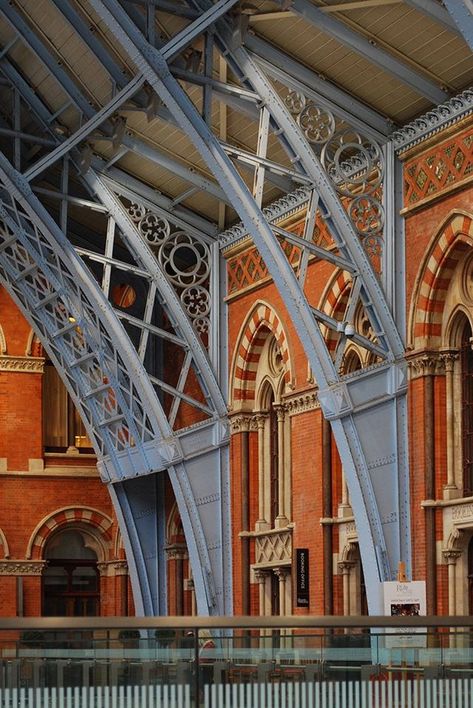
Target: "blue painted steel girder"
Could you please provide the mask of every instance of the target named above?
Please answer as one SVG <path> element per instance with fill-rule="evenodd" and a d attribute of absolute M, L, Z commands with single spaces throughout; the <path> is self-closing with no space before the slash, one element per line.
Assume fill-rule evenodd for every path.
<path fill-rule="evenodd" d="M 387 525 L 396 527 L 395 536 L 398 531 L 399 519 L 393 522 L 392 512 L 382 514 L 376 497 L 382 496 L 381 486 L 376 485 L 372 473 L 368 470 L 385 466 L 390 476 L 395 466 L 394 473 L 399 473 L 399 466 L 403 458 L 402 448 L 398 453 L 396 432 L 390 423 L 399 419 L 402 424 L 403 415 L 395 415 L 402 404 L 403 388 L 397 375 L 398 368 L 389 366 L 385 367 L 383 390 L 378 396 L 373 409 L 380 413 L 383 407 L 387 409 L 387 421 L 382 423 L 382 429 L 392 436 L 390 450 L 394 448 L 394 452 L 376 457 L 377 449 L 366 449 L 357 438 L 357 429 L 361 426 L 362 414 L 361 405 L 365 413 L 372 406 L 372 397 L 366 400 L 366 391 L 362 405 L 360 402 L 360 393 L 353 382 L 347 382 L 345 387 L 338 385 L 338 377 L 332 370 L 330 361 L 325 362 L 322 354 L 316 352 L 322 345 L 310 312 L 304 311 L 302 317 L 303 326 L 301 331 L 309 333 L 304 342 L 310 353 L 311 363 L 315 372 L 319 371 L 318 379 L 319 383 L 325 380 L 331 383 L 322 394 L 326 414 L 333 419 L 333 427 L 341 429 L 336 433 L 343 460 L 355 459 L 360 468 L 355 466 L 355 477 L 352 483 L 352 498 L 361 498 L 355 503 L 360 509 L 368 507 L 366 530 L 362 529 L 363 513 L 359 514 L 358 525 L 365 537 L 376 535 L 375 543 L 369 538 L 365 545 L 368 550 L 364 554 L 365 558 L 372 552 L 376 553 L 381 569 L 381 575 L 386 572 L 387 562 L 385 544 L 382 535 L 388 535 Z M 256 223 L 262 226 L 267 239 L 266 247 L 270 256 L 272 250 L 278 251 L 277 244 L 268 230 L 265 220 L 261 221 L 251 202 L 243 195 L 240 208 L 245 212 L 247 221 L 256 213 L 258 217 Z M 276 260 L 273 256 L 271 269 L 277 285 L 284 290 L 287 282 L 291 286 L 291 278 L 282 260 Z M 389 338 L 389 318 L 384 315 L 382 307 L 383 301 L 378 298 L 372 308 L 372 317 L 386 320 L 380 330 Z M 293 313 L 299 309 L 304 310 L 304 298 L 300 299 L 301 292 L 293 289 L 290 296 L 294 295 L 294 302 L 291 306 Z M 395 335 L 388 344 L 387 351 L 391 349 L 391 357 L 394 349 L 398 351 Z M 356 237 L 350 235 L 350 226 L 345 223 L 340 229 L 344 237 L 345 230 L 353 242 Z M 367 270 L 363 275 L 366 288 L 370 292 L 369 273 Z M 280 107 L 271 106 L 276 118 L 281 117 Z M 348 450 L 343 449 L 343 436 L 350 438 Z M 344 422 L 344 418 L 357 420 L 351 431 L 349 424 Z M 289 130 L 284 131 L 286 135 L 298 139 L 289 125 Z M 339 208 L 338 200 L 331 202 L 331 196 L 326 201 Z M 211 149 L 216 148 L 216 155 L 220 147 L 211 141 Z M 234 191 L 229 189 L 229 196 L 233 201 Z M 258 233 L 258 228 L 253 225 L 252 234 Z M 398 503 L 397 494 L 393 502 L 394 508 Z M 355 488 L 357 484 L 361 485 L 358 495 Z M 261 239 L 258 244 L 262 250 L 264 246 Z M 191 125 L 197 125 L 197 122 L 191 119 Z M 361 388 L 370 386 L 366 381 Z M 368 472 L 363 468 L 365 461 Z M 400 358 L 397 353 L 393 359 Z M 324 369 L 321 376 L 320 368 Z M 382 465 L 379 460 L 385 460 Z M 394 407 L 395 411 L 388 410 Z M 310 150 L 306 144 L 305 149 Z M 301 146 L 305 147 L 302 140 Z M 395 546 L 394 541 L 391 546 Z"/>
<path fill-rule="evenodd" d="M 471 49 L 473 50 L 473 4 L 472 0 L 444 0 L 444 4 L 457 26 L 459 31 Z"/>
<path fill-rule="evenodd" d="M 229 567 L 228 431 L 220 416 L 225 404 L 214 381 L 216 413 L 213 420 L 178 436 L 173 432 L 144 368 L 111 306 L 69 242 L 31 191 L 29 186 L 4 157 L 0 154 L 0 177 L 1 189 L 0 216 L 3 230 L 0 236 L 0 278 L 31 324 L 51 357 L 81 414 L 98 456 L 98 466 L 105 481 L 109 481 L 129 560 L 137 612 L 149 614 L 166 613 L 163 484 L 158 472 L 167 469 L 184 526 L 193 569 L 199 613 L 225 613 L 231 609 L 231 587 Z M 188 347 L 193 346 L 211 374 L 208 358 L 193 334 Z M 177 314 L 184 329 L 191 327 L 182 312 Z M 205 479 L 206 494 L 199 487 L 199 481 Z M 162 293 L 173 299 L 167 284 Z M 137 233 L 138 251 L 143 243 Z M 215 525 L 215 517 L 222 519 L 222 524 Z M 129 237 L 134 236 L 128 224 Z"/>
<path fill-rule="evenodd" d="M 290 314 L 299 332 L 321 390 L 320 395 L 324 412 L 330 418 L 347 476 L 357 519 L 371 611 L 380 610 L 379 581 L 393 579 L 400 558 L 410 563 L 410 540 L 408 498 L 405 402 L 406 383 L 402 344 L 380 287 L 338 198 L 301 132 L 266 78 L 242 48 L 234 45 L 231 35 L 227 41 L 220 36 L 225 54 L 230 56 L 242 76 L 260 96 L 275 121 L 283 130 L 283 136 L 314 183 L 331 217 L 331 224 L 343 256 L 352 259 L 363 284 L 364 304 L 376 326 L 380 342 L 386 349 L 388 363 L 379 377 L 383 382 L 376 397 L 369 392 L 373 377 L 370 371 L 359 377 L 359 386 L 340 381 L 305 297 L 268 224 L 214 136 L 202 120 L 187 96 L 174 79 L 160 53 L 149 45 L 118 4 L 112 0 L 91 0 L 91 4 L 112 29 L 117 39 L 135 65 L 165 103 L 177 122 L 191 139 L 229 197 L 256 244 L 276 284 L 283 295 Z M 373 432 L 366 423 L 369 409 L 380 430 L 373 445 Z M 385 484 L 380 484 L 375 469 L 382 469 Z M 203 10 L 208 5 L 193 3 Z"/>

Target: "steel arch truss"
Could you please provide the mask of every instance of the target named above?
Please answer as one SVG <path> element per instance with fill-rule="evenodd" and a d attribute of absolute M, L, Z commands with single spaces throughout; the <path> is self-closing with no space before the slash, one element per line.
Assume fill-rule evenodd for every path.
<path fill-rule="evenodd" d="M 116 0 L 85 0 L 64 5 L 53 0 L 110 77 L 109 97 L 95 105 L 14 7 L 0 8 L 12 31 L 11 46 L 20 40 L 53 78 L 61 96 L 55 111 L 9 56 L 10 45 L 3 47 L 0 68 L 13 90 L 10 117 L 0 131 L 11 136 L 10 162 L 2 157 L 2 220 L 0 263 L 2 279 L 32 323 L 78 404 L 99 458 L 103 477 L 111 486 L 136 571 L 136 587 L 143 587 L 142 609 L 146 612 L 163 612 L 164 546 L 161 469 L 169 472 L 186 533 L 200 611 L 230 611 L 230 566 L 227 428 L 224 389 L 225 362 L 218 359 L 226 328 L 218 305 L 221 298 L 219 244 L 213 223 L 185 205 L 198 193 L 234 209 L 242 221 L 221 239 L 250 234 L 282 296 L 302 341 L 317 382 L 324 415 L 330 419 L 347 478 L 356 518 L 371 613 L 380 611 L 379 581 L 394 579 L 399 559 L 410 563 L 406 401 L 406 375 L 402 343 L 370 258 L 383 264 L 383 278 L 391 264 L 383 255 L 383 231 L 386 227 L 384 183 L 386 153 L 381 117 L 366 114 L 366 131 L 348 110 L 317 96 L 303 78 L 269 69 L 245 48 L 241 24 L 224 16 L 233 2 L 190 1 L 182 27 L 164 42 L 156 33 L 159 17 L 127 3 L 129 15 Z M 188 170 L 182 161 L 144 140 L 126 125 L 130 110 L 179 130 L 199 154 L 199 170 Z M 345 310 L 339 318 L 319 307 L 306 277 L 312 259 L 323 259 L 344 273 L 351 284 Z M 130 151 L 178 175 L 188 186 L 178 197 L 158 193 L 125 173 L 121 165 Z M 217 134 L 212 117 L 216 105 L 232 105 L 249 124 L 258 124 L 256 144 L 243 145 Z M 281 194 L 281 202 L 306 201 L 305 232 L 297 236 L 272 223 L 275 211 L 261 206 Z M 351 341 L 368 351 L 372 365 L 348 376 L 339 373 Z M 83 11 L 102 19 L 127 60 L 119 60 L 100 33 L 90 33 Z M 225 60 L 234 80 L 225 84 L 214 79 L 213 66 L 217 59 Z M 361 308 L 369 325 L 368 332 L 356 328 L 356 314 Z M 314 239 L 316 224 L 324 226 L 327 240 Z M 204 36 L 203 50 L 196 51 L 191 42 Z M 327 345 L 330 335 L 336 343 L 332 357 Z M 171 351 L 178 366 L 168 366 Z M 76 214 L 98 214 L 94 220 Z"/>

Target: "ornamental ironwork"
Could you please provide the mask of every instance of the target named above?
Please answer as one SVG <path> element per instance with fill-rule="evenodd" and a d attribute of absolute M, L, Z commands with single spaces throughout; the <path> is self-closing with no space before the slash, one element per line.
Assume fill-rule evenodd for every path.
<path fill-rule="evenodd" d="M 196 332 L 207 337 L 210 327 L 211 296 L 209 288 L 210 278 L 210 249 L 205 242 L 173 224 L 163 216 L 136 202 L 126 202 L 126 209 L 142 237 L 150 245 L 167 278 L 174 288 Z"/>
<path fill-rule="evenodd" d="M 342 203 L 349 216 L 354 228 L 361 238 L 365 248 L 372 260 L 378 260 L 382 253 L 385 218 L 382 202 L 383 183 L 385 172 L 384 161 L 381 148 L 377 142 L 355 130 L 325 108 L 320 107 L 312 100 L 305 97 L 301 92 L 289 91 L 285 97 L 285 105 L 294 116 L 308 141 L 319 158 L 336 190 L 340 194 Z"/>

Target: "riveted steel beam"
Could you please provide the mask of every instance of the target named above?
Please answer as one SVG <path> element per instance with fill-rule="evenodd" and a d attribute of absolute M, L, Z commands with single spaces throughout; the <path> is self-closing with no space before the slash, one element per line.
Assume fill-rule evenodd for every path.
<path fill-rule="evenodd" d="M 320 30 L 334 37 L 339 41 L 372 62 L 376 64 L 385 71 L 412 88 L 415 92 L 427 98 L 436 104 L 449 99 L 449 94 L 429 78 L 402 62 L 396 57 L 352 29 L 339 20 L 324 13 L 308 0 L 294 0 L 291 6 L 291 11 L 308 21 Z"/>
<path fill-rule="evenodd" d="M 210 458 L 215 466 L 213 477 L 206 476 L 210 496 L 201 505 L 194 497 L 195 480 L 189 483 L 184 456 L 189 455 L 187 434 L 182 437 L 183 445 L 173 433 L 164 413 L 159 414 L 166 433 L 143 444 L 143 450 L 136 445 L 136 433 L 129 439 L 132 446 L 107 456 L 107 446 L 99 443 L 109 427 L 122 428 L 126 419 L 126 411 L 108 415 L 101 410 L 95 424 L 95 435 L 91 432 L 99 460 L 99 468 L 103 479 L 120 486 L 121 492 L 114 495 L 119 515 L 124 521 L 125 542 L 131 554 L 130 561 L 138 611 L 155 614 L 165 612 L 165 597 L 157 589 L 166 587 L 156 568 L 163 568 L 164 543 L 158 549 L 154 544 L 155 534 L 137 518 L 141 488 L 145 483 L 134 482 L 134 478 L 163 469 L 168 470 L 186 531 L 188 544 L 195 568 L 196 597 L 199 609 L 203 614 L 228 611 L 231 588 L 222 586 L 223 578 L 229 577 L 229 533 L 226 527 L 214 525 L 215 515 L 228 518 L 228 485 L 224 477 L 228 473 L 227 452 L 228 436 L 224 420 L 226 408 L 210 364 L 175 295 L 167 285 L 167 291 L 159 295 L 168 308 L 176 308 L 173 317 L 191 337 L 184 344 L 194 359 L 203 356 L 198 365 L 199 376 L 206 380 L 205 390 L 212 399 L 212 408 L 197 406 L 213 418 L 208 425 L 193 434 L 191 446 L 193 474 L 198 468 L 207 471 Z M 129 247 L 133 250 L 132 241 L 138 242 L 134 251 L 135 261 L 145 264 L 141 272 L 128 263 L 119 264 L 121 270 L 153 280 L 159 270 L 156 263 L 154 275 L 148 270 L 154 260 L 127 217 L 116 196 L 103 185 L 103 192 L 108 195 L 107 214 L 115 209 L 114 216 L 124 229 Z M 92 366 L 94 355 L 81 352 L 73 361 L 57 359 L 47 337 L 53 338 L 55 348 L 62 338 L 73 334 L 78 327 L 83 327 L 82 321 L 74 316 L 72 320 L 51 331 L 39 328 L 39 335 L 61 372 L 70 380 L 72 374 L 83 377 L 85 367 Z M 82 402 L 82 412 L 85 420 L 91 420 L 84 411 L 85 403 L 93 405 L 107 397 L 112 401 L 120 400 L 120 392 L 110 395 L 110 384 L 90 385 L 79 397 L 77 391 L 73 391 L 74 400 Z M 42 312 L 58 298 L 52 292 L 47 297 L 47 302 L 29 301 L 27 292 L 18 302 L 31 321 L 31 311 Z M 36 253 L 18 275 L 12 275 L 12 283 L 23 283 L 37 274 L 39 258 Z M 94 195 L 100 191 L 100 177 L 89 170 L 85 177 L 93 182 Z M 112 339 L 128 342 L 126 333 L 104 327 L 113 334 Z M 192 402 L 185 392 L 173 389 L 176 398 Z M 162 509 L 156 500 L 152 515 L 156 519 Z M 9 254 L 10 243 L 4 243 L 0 248 L 4 256 Z M 138 407 L 148 415 L 153 408 L 150 403 Z M 151 387 L 155 410 L 159 411 L 160 405 Z M 52 119 L 42 112 L 46 129 Z M 146 456 L 147 464 L 139 463 L 139 454 Z M 183 341 L 175 337 L 172 342 L 180 345 Z M 107 266 L 118 266 L 111 258 Z M 148 377 L 146 385 L 153 385 L 152 377 Z M 161 334 L 161 330 L 154 328 L 153 334 Z M 142 323 L 144 331 L 151 328 Z M 12 288 L 11 282 L 6 282 L 8 289 Z M 75 312 L 68 306 L 64 311 Z M 123 363 L 122 374 L 127 374 Z"/>
<path fill-rule="evenodd" d="M 365 307 L 369 311 L 381 349 L 386 352 L 388 363 L 376 373 L 377 391 L 370 393 L 370 374 L 360 385 L 359 380 L 346 382 L 339 379 L 311 311 L 292 269 L 275 242 L 274 234 L 222 149 L 182 89 L 175 81 L 161 55 L 149 44 L 114 0 L 91 0 L 94 8 L 113 30 L 116 37 L 127 54 L 167 106 L 179 124 L 191 139 L 228 195 L 254 240 L 278 287 L 284 295 L 288 310 L 299 332 L 320 387 L 321 400 L 325 415 L 331 420 L 338 446 L 350 478 L 353 503 L 356 508 L 361 547 L 367 573 L 371 611 L 379 609 L 378 587 L 380 579 L 393 578 L 399 557 L 410 559 L 408 512 L 404 403 L 405 383 L 402 364 L 403 348 L 381 290 L 349 221 L 328 180 L 298 127 L 263 74 L 241 46 L 235 45 L 232 32 L 219 22 L 216 37 L 222 50 L 244 82 L 260 95 L 262 101 L 283 133 L 283 137 L 302 169 L 316 186 L 322 203 L 330 214 L 329 223 L 342 256 L 352 261 L 362 281 L 361 293 Z M 372 447 L 366 424 L 375 416 L 382 428 L 379 447 Z M 385 471 L 390 481 L 390 495 L 386 493 Z M 195 2 L 194 6 L 205 11 L 206 5 Z"/>
<path fill-rule="evenodd" d="M 373 108 L 365 104 L 333 83 L 302 64 L 282 50 L 257 35 L 248 34 L 243 37 L 244 45 L 258 60 L 268 74 L 278 79 L 287 86 L 291 86 L 296 90 L 306 94 L 318 104 L 324 106 L 352 125 L 367 132 L 381 140 L 386 138 L 393 130 L 393 123 Z"/>
<path fill-rule="evenodd" d="M 460 32 L 454 20 L 450 15 L 448 11 L 440 2 L 429 0 L 404 0 L 405 4 L 407 4 L 443 26 L 450 31 L 460 34 Z"/>
<path fill-rule="evenodd" d="M 444 0 L 444 4 L 464 39 L 473 51 L 473 4 L 472 0 Z"/>

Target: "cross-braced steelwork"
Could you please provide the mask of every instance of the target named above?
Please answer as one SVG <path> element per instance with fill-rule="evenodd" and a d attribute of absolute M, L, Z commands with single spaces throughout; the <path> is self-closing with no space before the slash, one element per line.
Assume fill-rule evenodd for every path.
<path fill-rule="evenodd" d="M 2 239 L 0 257 L 2 279 L 32 323 L 81 410 L 98 455 L 102 478 L 110 485 L 123 526 L 145 612 L 164 612 L 163 471 L 168 470 L 184 525 L 201 612 L 229 612 L 231 578 L 226 403 L 226 324 L 223 304 L 224 276 L 218 249 L 232 240 L 249 235 L 258 249 L 296 327 L 318 385 L 323 414 L 330 419 L 347 478 L 359 536 L 371 612 L 379 611 L 379 582 L 394 578 L 399 560 L 410 562 L 410 550 L 404 350 L 391 310 L 396 296 L 394 280 L 393 156 L 386 137 L 392 127 L 385 117 L 328 82 L 324 84 L 293 58 L 277 67 L 279 49 L 248 32 L 248 17 L 235 11 L 233 0 L 193 0 L 176 8 L 171 22 L 168 7 L 103 0 L 48 1 L 48 8 L 78 36 L 85 64 L 98 78 L 88 87 L 76 58 L 57 39 L 38 30 L 33 4 L 0 5 L 4 22 L 0 63 L 6 109 L 0 123 L 0 136 L 12 138 L 2 162 Z M 303 0 L 296 0 L 290 12 L 322 27 L 366 58 L 387 67 L 420 96 L 439 102 L 449 93 L 414 68 L 395 63 L 384 52 Z M 329 264 L 332 274 L 343 273 L 348 284 L 345 309 L 337 315 L 326 311 L 312 292 L 307 272 L 316 258 Z M 296 235 L 276 223 L 286 204 L 305 205 L 304 231 Z M 368 367 L 345 375 L 346 352 L 352 341 L 367 352 Z M 235 137 L 226 116 L 231 108 L 244 128 Z"/>

